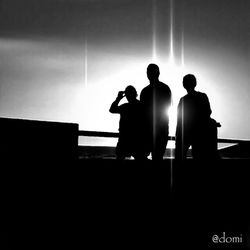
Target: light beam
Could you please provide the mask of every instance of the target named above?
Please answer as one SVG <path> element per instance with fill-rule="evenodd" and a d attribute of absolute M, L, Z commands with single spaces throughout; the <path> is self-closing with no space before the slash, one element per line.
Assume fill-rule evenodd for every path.
<path fill-rule="evenodd" d="M 156 10 L 156 4 L 155 0 L 152 0 L 152 60 L 154 63 L 157 59 L 156 52 L 156 13 L 157 15 Z"/>
<path fill-rule="evenodd" d="M 84 56 L 84 84 L 85 90 L 87 90 L 88 84 L 88 42 L 86 37 L 85 41 Z"/>

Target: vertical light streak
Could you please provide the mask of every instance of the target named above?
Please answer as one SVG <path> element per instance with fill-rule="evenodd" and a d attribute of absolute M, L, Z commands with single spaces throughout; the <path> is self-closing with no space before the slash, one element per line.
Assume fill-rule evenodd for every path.
<path fill-rule="evenodd" d="M 156 60 L 156 3 L 155 1 L 157 0 L 152 0 L 152 61 L 155 62 Z"/>
<path fill-rule="evenodd" d="M 152 62 L 156 63 L 157 58 L 156 45 L 156 35 L 157 31 L 156 26 L 157 25 L 156 20 L 157 15 L 156 6 L 156 0 L 152 0 Z M 155 146 L 155 134 L 156 136 L 155 129 L 155 110 L 155 97 L 153 97 L 153 153 L 152 151 L 151 155 L 153 158 L 153 154 Z"/>
<path fill-rule="evenodd" d="M 85 41 L 84 61 L 84 84 L 85 90 L 87 90 L 88 84 L 88 44 L 87 37 Z"/>
<path fill-rule="evenodd" d="M 185 52 L 184 47 L 184 33 L 182 30 L 181 45 L 181 67 L 183 71 L 185 67 L 185 61 L 184 56 Z"/>
<path fill-rule="evenodd" d="M 173 36 L 173 4 L 173 0 L 170 0 L 170 39 L 169 44 L 170 42 L 169 55 L 169 65 L 170 67 L 174 67 L 174 53 Z M 173 188 L 173 161 L 171 158 L 170 169 L 170 189 L 172 192 Z M 169 149 L 171 150 L 171 157 L 173 154 L 173 149 Z M 170 70 L 174 70 L 172 69 L 170 68 Z"/>
<path fill-rule="evenodd" d="M 174 41 L 173 34 L 174 21 L 173 6 L 173 0 L 170 0 L 170 42 L 169 40 L 170 44 L 169 59 L 170 66 L 171 65 L 175 64 L 174 63 L 174 43 L 173 39 Z"/>

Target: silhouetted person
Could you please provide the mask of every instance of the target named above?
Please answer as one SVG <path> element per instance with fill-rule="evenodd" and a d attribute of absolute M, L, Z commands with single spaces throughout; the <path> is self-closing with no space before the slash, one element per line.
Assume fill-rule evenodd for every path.
<path fill-rule="evenodd" d="M 130 85 L 126 87 L 125 91 L 119 91 L 118 95 L 115 101 L 112 103 L 109 111 L 112 113 L 116 113 L 120 114 L 119 129 L 119 137 L 118 142 L 116 147 L 116 151 L 117 159 L 122 160 L 126 157 L 132 156 L 136 159 L 145 159 L 146 157 L 143 153 L 143 146 L 141 133 L 142 119 L 142 107 L 140 102 L 137 98 L 137 90 L 132 86 Z M 119 106 L 119 103 L 125 95 L 129 103 L 125 103 Z"/>
<path fill-rule="evenodd" d="M 190 146 L 192 146 L 192 154 L 194 159 L 204 159 L 217 158 L 217 127 L 221 125 L 209 116 L 212 112 L 210 106 L 209 100 L 206 94 L 195 90 L 196 84 L 197 84 L 195 76 L 190 74 L 184 76 L 183 81 L 183 87 L 187 90 L 187 95 L 181 98 L 178 105 L 178 112 L 176 134 L 176 159 L 182 160 L 186 158 L 187 152 Z"/>
<path fill-rule="evenodd" d="M 171 91 L 169 87 L 165 84 L 159 81 L 159 77 L 160 73 L 159 67 L 155 64 L 149 64 L 147 68 L 147 76 L 149 80 L 149 85 L 145 87 L 142 91 L 140 96 L 140 100 L 143 106 L 144 113 L 145 131 L 145 135 L 147 150 L 147 156 L 151 152 L 153 160 L 162 160 L 165 152 L 168 140 L 169 128 L 169 118 L 167 112 L 171 104 Z"/>

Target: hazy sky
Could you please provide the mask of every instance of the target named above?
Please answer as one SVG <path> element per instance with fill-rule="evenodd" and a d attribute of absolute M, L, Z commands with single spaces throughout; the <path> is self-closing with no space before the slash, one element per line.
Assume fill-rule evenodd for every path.
<path fill-rule="evenodd" d="M 194 73 L 198 81 L 197 90 L 208 93 L 212 109 L 212 116 L 222 124 L 219 133 L 219 137 L 250 139 L 250 113 L 249 109 L 250 101 L 250 33 L 249 0 L 80 0 L 0 0 L 0 116 L 45 120 L 76 122 L 80 124 L 80 129 L 107 131 L 117 131 L 119 116 L 110 114 L 108 110 L 118 91 L 130 84 L 134 85 L 140 94 L 141 89 L 149 83 L 146 77 L 146 67 L 151 61 L 159 63 L 161 73 L 160 80 L 169 84 L 174 96 L 174 105 L 177 105 L 179 98 L 185 94 L 181 80 L 185 73 Z"/>

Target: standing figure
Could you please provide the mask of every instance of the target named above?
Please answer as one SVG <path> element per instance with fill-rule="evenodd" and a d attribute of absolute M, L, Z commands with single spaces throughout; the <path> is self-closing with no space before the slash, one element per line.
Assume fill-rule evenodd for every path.
<path fill-rule="evenodd" d="M 149 64 L 147 68 L 147 76 L 149 80 L 149 85 L 145 87 L 142 91 L 140 96 L 140 100 L 142 104 L 144 112 L 145 132 L 145 137 L 147 150 L 147 154 L 152 154 L 152 160 L 162 160 L 165 152 L 168 140 L 169 128 L 169 123 L 168 110 L 171 104 L 171 91 L 169 87 L 165 84 L 159 80 L 160 71 L 158 66 L 155 64 Z"/>
<path fill-rule="evenodd" d="M 192 146 L 192 155 L 194 159 L 205 159 L 214 158 L 218 157 L 217 152 L 217 127 L 221 125 L 209 116 L 212 112 L 210 106 L 209 100 L 206 94 L 195 90 L 196 84 L 197 84 L 195 76 L 190 74 L 184 76 L 183 81 L 183 87 L 187 90 L 187 95 L 181 98 L 178 105 L 177 127 L 176 130 L 176 146 L 175 155 L 176 159 L 180 160 L 184 160 L 186 158 L 189 147 Z"/>
<path fill-rule="evenodd" d="M 119 129 L 119 137 L 116 149 L 117 160 L 123 160 L 127 157 L 133 156 L 136 159 L 140 160 L 146 158 L 144 152 L 142 144 L 142 118 L 141 120 L 142 114 L 142 109 L 140 101 L 137 98 L 137 90 L 132 86 L 130 85 L 126 87 L 125 91 L 119 91 L 118 95 L 115 101 L 112 103 L 109 112 L 120 114 Z M 128 102 L 121 105 L 119 103 L 125 95 L 128 101 Z"/>

